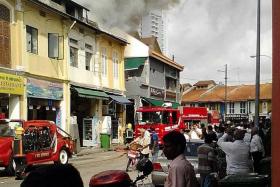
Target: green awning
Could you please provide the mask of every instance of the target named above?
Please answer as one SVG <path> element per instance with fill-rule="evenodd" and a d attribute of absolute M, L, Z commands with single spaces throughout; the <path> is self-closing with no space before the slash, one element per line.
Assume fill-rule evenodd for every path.
<path fill-rule="evenodd" d="M 145 61 L 148 58 L 146 57 L 135 57 L 131 58 L 125 58 L 125 70 L 133 70 L 137 69 L 142 65 L 144 65 Z"/>
<path fill-rule="evenodd" d="M 99 90 L 95 90 L 91 89 L 78 87 L 74 86 L 71 87 L 76 91 L 77 91 L 79 97 L 89 98 L 96 99 L 101 99 L 108 100 L 109 98 L 109 96 L 104 92 Z"/>
<path fill-rule="evenodd" d="M 153 99 L 147 98 L 143 98 L 152 105 L 155 106 L 161 106 L 165 103 L 172 103 L 172 108 L 176 109 L 181 105 L 179 103 L 175 102 L 166 101 Z"/>
<path fill-rule="evenodd" d="M 159 100 L 147 98 L 143 98 L 152 105 L 155 106 L 161 106 L 165 103 L 164 102 L 163 100 Z"/>
<path fill-rule="evenodd" d="M 176 102 L 172 102 L 172 108 L 177 109 L 180 105 L 180 104 Z"/>

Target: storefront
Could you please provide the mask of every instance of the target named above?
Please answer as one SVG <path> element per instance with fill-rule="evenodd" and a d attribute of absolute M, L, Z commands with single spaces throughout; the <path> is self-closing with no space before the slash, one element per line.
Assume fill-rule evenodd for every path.
<path fill-rule="evenodd" d="M 58 126 L 62 126 L 62 110 L 61 106 L 63 101 L 63 84 L 61 83 L 51 82 L 49 81 L 32 78 L 27 78 L 27 98 L 28 116 L 28 120 L 47 120 L 54 121 Z"/>
<path fill-rule="evenodd" d="M 107 104 L 108 108 L 107 112 L 106 109 L 103 114 L 103 115 L 107 115 L 111 116 L 111 135 L 112 143 L 122 143 L 123 141 L 123 132 L 122 132 L 125 128 L 126 120 L 125 115 L 126 105 L 129 105 L 134 104 L 122 95 L 107 93 L 110 98 L 109 102 L 107 103 L 103 103 L 104 108 Z"/>
<path fill-rule="evenodd" d="M 24 82 L 23 77 L 17 75 L 2 73 L 0 73 L 0 118 L 20 119 L 21 118 L 20 107 L 20 100 L 24 93 Z"/>
<path fill-rule="evenodd" d="M 105 121 L 102 117 L 102 102 L 105 102 L 109 100 L 109 96 L 101 90 L 92 89 L 78 86 L 71 85 L 71 117 L 75 116 L 77 120 L 80 142 L 81 146 L 98 146 L 100 140 L 99 136 L 102 129 L 102 125 L 103 121 Z"/>

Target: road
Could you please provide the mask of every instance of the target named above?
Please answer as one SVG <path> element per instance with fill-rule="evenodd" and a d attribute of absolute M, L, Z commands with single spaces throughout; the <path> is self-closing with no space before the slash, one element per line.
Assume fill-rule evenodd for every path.
<path fill-rule="evenodd" d="M 78 169 L 82 177 L 84 184 L 85 187 L 88 186 L 91 177 L 96 174 L 102 171 L 115 169 L 118 170 L 124 170 L 126 166 L 127 160 L 125 153 L 110 151 L 106 152 L 95 153 L 90 155 L 88 155 L 82 156 L 71 159 L 70 162 L 72 164 Z M 0 177 L 0 187 L 19 187 L 21 182 L 21 180 L 15 180 L 15 178 L 13 177 L 9 177 L 4 176 Z M 136 179 L 137 173 L 135 170 L 134 172 L 130 171 L 129 174 L 132 180 Z M 151 184 L 151 180 L 147 178 L 144 182 L 148 186 L 152 185 Z"/>

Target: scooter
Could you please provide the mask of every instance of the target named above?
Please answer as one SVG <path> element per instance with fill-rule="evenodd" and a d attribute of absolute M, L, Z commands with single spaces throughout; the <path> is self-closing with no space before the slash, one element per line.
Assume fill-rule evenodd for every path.
<path fill-rule="evenodd" d="M 133 181 L 131 180 L 129 176 L 125 171 L 121 170 L 111 170 L 102 172 L 95 175 L 91 178 L 89 185 L 89 187 L 135 187 L 137 186 L 137 182 L 146 178 L 153 170 L 153 166 L 152 162 L 149 159 L 146 158 L 142 159 L 137 163 L 136 168 L 142 174 L 137 176 L 137 178 Z"/>

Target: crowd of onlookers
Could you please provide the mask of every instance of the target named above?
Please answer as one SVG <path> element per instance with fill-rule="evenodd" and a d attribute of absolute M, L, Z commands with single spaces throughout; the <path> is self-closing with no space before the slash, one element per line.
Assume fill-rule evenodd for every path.
<path fill-rule="evenodd" d="M 255 127 L 253 123 L 242 123 L 236 124 L 228 122 L 229 123 L 222 124 L 215 126 L 210 124 L 208 126 L 193 124 L 189 130 L 181 131 L 184 135 L 187 141 L 191 139 L 200 139 L 204 140 L 204 144 L 198 147 L 197 151 L 198 155 L 198 172 L 200 173 L 201 181 L 207 181 L 210 173 L 216 172 L 221 179 L 227 175 L 237 174 L 260 173 L 260 162 L 263 158 L 271 156 L 271 124 L 269 120 L 264 123 L 260 120 L 259 126 Z"/>

